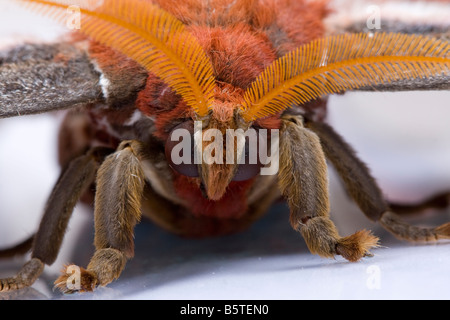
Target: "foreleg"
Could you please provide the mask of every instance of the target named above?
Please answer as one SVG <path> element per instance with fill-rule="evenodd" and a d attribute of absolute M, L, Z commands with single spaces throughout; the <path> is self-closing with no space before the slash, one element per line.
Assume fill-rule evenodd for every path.
<path fill-rule="evenodd" d="M 98 285 L 104 286 L 118 278 L 125 266 L 126 260 L 134 257 L 134 243 L 133 238 L 134 228 L 141 216 L 141 198 L 143 194 L 145 183 L 145 177 L 140 161 L 143 145 L 136 141 L 123 141 L 117 151 L 106 158 L 98 171 L 97 180 L 97 188 L 95 202 L 95 242 L 96 250 L 86 270 L 81 268 L 80 288 L 74 288 L 67 286 L 71 273 L 67 271 L 55 281 L 56 286 L 64 292 L 81 291 L 92 291 Z"/>
<path fill-rule="evenodd" d="M 375 180 L 371 175 L 367 167 L 362 161 L 358 159 L 353 150 L 331 127 L 326 124 L 318 122 L 308 121 L 305 125 L 316 133 L 320 139 L 322 147 L 327 158 L 332 162 L 343 181 L 348 192 L 366 216 L 373 221 L 378 221 L 389 231 L 399 238 L 410 241 L 423 241 L 427 242 L 450 238 L 450 222 L 435 228 L 425 228 L 413 226 L 404 222 L 393 210 L 385 200 Z M 423 203 L 421 209 L 425 206 L 434 206 L 445 201 L 448 203 L 448 194 L 442 194 L 437 196 L 428 202 Z M 414 205 L 409 208 L 414 210 Z"/>
<path fill-rule="evenodd" d="M 280 157 L 279 186 L 290 207 L 290 221 L 293 228 L 302 234 L 311 252 L 326 257 L 333 257 L 338 254 L 350 261 L 356 261 L 365 256 L 370 254 L 369 249 L 377 246 L 378 239 L 365 229 L 347 237 L 341 237 L 329 216 L 328 181 L 326 161 L 319 139 L 313 132 L 303 126 L 303 119 L 299 116 L 284 117 L 280 137 Z"/>
<path fill-rule="evenodd" d="M 42 220 L 33 241 L 31 258 L 14 277 L 4 279 L 0 279 L 0 291 L 5 291 L 18 289 L 32 285 L 43 271 L 45 264 L 50 265 L 54 262 L 60 249 L 67 226 L 69 220 L 74 208 L 80 197 L 94 181 L 96 171 L 103 155 L 103 150 L 98 149 L 94 149 L 87 154 L 75 159 L 70 164 L 62 173 L 48 200 Z"/>

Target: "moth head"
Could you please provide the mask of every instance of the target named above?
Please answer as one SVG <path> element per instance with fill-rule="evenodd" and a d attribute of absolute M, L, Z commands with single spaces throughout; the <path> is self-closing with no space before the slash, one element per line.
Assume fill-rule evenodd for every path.
<path fill-rule="evenodd" d="M 193 178 L 208 199 L 213 200 L 219 200 L 225 193 L 229 184 L 233 181 L 239 181 L 250 180 L 259 174 L 263 164 L 259 155 L 260 137 L 259 132 L 260 128 L 242 120 L 239 109 L 233 106 L 230 102 L 216 101 L 213 108 L 208 115 L 183 121 L 171 130 L 165 143 L 165 156 L 171 168 L 178 173 Z"/>

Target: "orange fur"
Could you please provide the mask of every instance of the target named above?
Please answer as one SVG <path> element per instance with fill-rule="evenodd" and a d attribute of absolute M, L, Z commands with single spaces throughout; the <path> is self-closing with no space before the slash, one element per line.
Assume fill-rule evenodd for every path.
<path fill-rule="evenodd" d="M 276 2 L 278 12 L 276 22 L 278 28 L 270 38 L 277 42 L 277 52 L 279 57 L 293 50 L 297 47 L 324 36 L 325 31 L 323 23 L 323 19 L 328 15 L 329 10 L 327 5 L 328 1 L 321 0 L 315 1 L 279 0 L 274 2 Z M 280 36 L 285 38 L 285 41 L 280 40 Z"/>
<path fill-rule="evenodd" d="M 62 291 L 62 292 L 66 294 L 76 292 L 76 291 L 81 292 L 90 292 L 94 291 L 97 282 L 97 278 L 95 274 L 81 267 L 80 268 L 80 289 L 68 289 L 67 283 L 72 275 L 66 270 L 73 265 L 66 264 L 68 265 L 64 265 L 63 269 L 61 270 L 61 274 L 54 283 L 55 287 Z"/>
<path fill-rule="evenodd" d="M 239 88 L 233 86 L 226 83 L 219 83 L 215 89 L 215 98 L 213 108 L 213 116 L 217 121 L 225 123 L 230 121 L 234 114 L 234 110 L 242 103 L 243 90 Z"/>
<path fill-rule="evenodd" d="M 281 127 L 281 119 L 280 119 L 278 114 L 269 117 L 258 119 L 254 122 L 254 124 L 255 126 L 267 129 L 280 129 Z"/>
<path fill-rule="evenodd" d="M 196 25 L 213 27 L 243 23 L 258 28 L 262 28 L 274 22 L 276 15 L 276 1 L 270 0 L 214 0 L 210 1 L 196 0 L 186 0 L 182 1 L 176 0 L 156 0 L 155 2 L 165 10 L 171 13 L 187 25 Z"/>
<path fill-rule="evenodd" d="M 216 80 L 228 83 L 236 87 L 247 88 L 256 77 L 271 63 L 275 60 L 276 55 L 269 41 L 265 35 L 254 31 L 248 26 L 243 24 L 225 27 L 206 27 L 194 26 L 190 28 L 191 32 L 195 35 L 211 60 L 215 72 Z"/>
<path fill-rule="evenodd" d="M 373 235 L 370 231 L 365 230 L 361 230 L 349 236 L 340 238 L 336 246 L 336 252 L 342 256 L 346 259 L 352 262 L 356 262 L 366 255 L 370 255 L 370 249 L 378 247 L 379 239 Z"/>
<path fill-rule="evenodd" d="M 238 89 L 246 89 L 266 67 L 282 54 L 323 35 L 324 31 L 322 20 L 328 12 L 326 1 L 256 0 L 216 0 L 205 2 L 201 0 L 188 0 L 184 1 L 170 0 L 157 0 L 156 3 L 186 24 L 189 31 L 196 37 L 212 63 L 216 80 L 216 86 L 223 87 L 221 83 L 226 84 L 228 92 L 233 92 L 227 98 L 226 94 L 215 95 L 216 99 L 220 98 L 221 105 L 216 104 L 217 119 L 228 120 L 229 112 L 224 104 L 237 108 L 244 92 L 239 90 L 240 97 L 236 95 Z M 179 102 L 179 97 L 156 77 L 149 75 L 145 89 L 138 94 L 137 107 L 148 116 L 156 116 L 158 132 L 156 136 L 165 137 L 166 127 L 170 121 L 174 121 L 176 116 L 185 117 L 189 115 L 188 111 L 182 113 L 183 104 Z M 257 123 L 263 127 L 279 127 L 280 123 L 276 116 L 266 120 L 262 119 Z"/>
<path fill-rule="evenodd" d="M 238 182 L 236 181 L 229 184 L 226 192 L 221 199 L 215 201 L 204 198 L 195 179 L 177 174 L 175 174 L 174 183 L 175 189 L 178 195 L 187 202 L 192 214 L 197 217 L 212 217 L 220 219 L 237 219 L 245 215 L 247 211 L 248 205 L 245 199 L 247 194 L 253 183 L 253 180 L 242 181 Z M 208 232 L 206 229 L 204 233 Z"/>

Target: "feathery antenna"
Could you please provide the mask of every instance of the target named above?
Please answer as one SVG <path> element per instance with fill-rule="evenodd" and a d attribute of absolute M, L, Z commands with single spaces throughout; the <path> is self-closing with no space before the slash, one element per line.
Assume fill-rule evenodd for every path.
<path fill-rule="evenodd" d="M 211 62 L 194 36 L 186 30 L 182 22 L 163 10 L 147 1 L 133 0 L 109 0 L 103 5 L 98 5 L 99 1 L 87 0 L 62 0 L 58 1 L 36 0 L 17 0 L 27 4 L 32 8 L 50 16 L 60 21 L 67 19 L 67 7 L 76 5 L 80 8 L 81 18 L 81 33 L 124 54 L 139 63 L 164 81 L 176 92 L 181 95 L 185 102 L 200 116 L 206 115 L 211 107 L 215 81 Z"/>
<path fill-rule="evenodd" d="M 320 39 L 298 48 L 273 62 L 252 84 L 244 95 L 244 103 L 242 107 L 244 120 L 249 121 L 275 114 L 288 108 L 293 104 L 302 104 L 328 94 L 343 92 L 347 90 L 404 80 L 412 80 L 424 77 L 430 77 L 450 72 L 450 44 L 444 41 L 417 35 L 391 34 L 378 33 L 366 34 L 338 35 Z"/>

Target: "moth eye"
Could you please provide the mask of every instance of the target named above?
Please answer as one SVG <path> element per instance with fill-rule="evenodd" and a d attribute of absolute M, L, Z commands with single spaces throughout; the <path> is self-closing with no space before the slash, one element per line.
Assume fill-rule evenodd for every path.
<path fill-rule="evenodd" d="M 235 175 L 232 180 L 233 181 L 243 181 L 248 180 L 254 177 L 260 173 L 261 168 L 261 164 L 240 164 Z"/>
<path fill-rule="evenodd" d="M 199 177 L 198 165 L 194 163 L 194 137 L 193 135 L 194 129 L 192 121 L 186 121 L 175 127 L 170 133 L 165 145 L 165 155 L 170 167 L 177 172 L 183 175 L 191 177 Z"/>
<path fill-rule="evenodd" d="M 244 163 L 240 164 L 239 165 L 235 174 L 232 181 L 241 181 L 248 180 L 254 177 L 259 174 L 262 166 L 263 166 L 259 158 L 259 138 L 257 135 L 257 144 L 250 144 L 248 137 L 246 137 L 244 156 Z M 256 148 L 252 151 L 251 148 Z"/>

